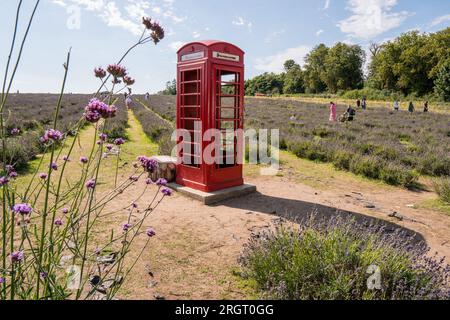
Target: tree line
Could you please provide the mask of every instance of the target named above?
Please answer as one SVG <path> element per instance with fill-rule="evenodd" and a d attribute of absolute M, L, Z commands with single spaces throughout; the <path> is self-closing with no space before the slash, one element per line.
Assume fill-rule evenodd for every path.
<path fill-rule="evenodd" d="M 393 40 L 380 44 L 371 44 L 368 57 L 361 46 L 342 43 L 337 43 L 332 47 L 328 47 L 324 44 L 320 44 L 307 54 L 303 68 L 293 60 L 286 61 L 284 65 L 284 72 L 279 74 L 273 73 L 265 73 L 245 81 L 246 95 L 265 94 L 297 94 L 301 93 L 316 94 L 324 93 L 339 94 L 364 88 L 365 92 L 371 91 L 382 92 L 386 97 L 395 94 L 420 97 L 429 95 L 444 101 L 450 101 L 450 28 L 434 33 L 422 33 L 415 31 L 405 33 Z M 366 72 L 364 72 L 367 57 L 370 61 Z"/>

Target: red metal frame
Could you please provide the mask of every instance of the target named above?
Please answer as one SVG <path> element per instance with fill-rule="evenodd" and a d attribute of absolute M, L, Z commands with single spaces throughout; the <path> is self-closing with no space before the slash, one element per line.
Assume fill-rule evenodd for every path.
<path fill-rule="evenodd" d="M 200 110 L 201 132 L 192 132 L 192 134 L 204 134 L 207 130 L 218 128 L 221 119 L 218 115 L 217 97 L 225 97 L 234 98 L 234 118 L 232 118 L 234 129 L 243 129 L 244 115 L 244 52 L 234 45 L 219 41 L 193 42 L 184 46 L 178 51 L 177 82 L 177 129 L 186 129 L 186 126 L 191 127 L 194 118 L 187 117 L 186 113 L 192 115 L 192 111 L 186 111 L 186 101 L 190 102 L 197 100 Z M 201 191 L 210 192 L 244 184 L 242 161 L 237 162 L 237 151 L 240 147 L 234 139 L 235 164 L 226 167 L 215 164 L 209 165 L 203 162 L 198 165 L 185 165 L 182 161 L 177 166 L 177 184 L 193 188 Z M 218 86 L 221 79 L 218 79 L 218 72 L 236 73 L 238 80 L 227 84 L 235 87 L 235 95 L 222 94 L 222 83 Z M 185 74 L 197 70 L 200 79 L 186 81 Z M 209 142 L 202 142 L 200 150 L 202 155 Z M 194 84 L 199 84 L 194 93 L 190 91 L 187 95 L 185 90 L 192 91 Z M 179 157 L 187 156 L 179 151 Z M 186 96 L 195 96 L 198 98 L 186 98 Z"/>

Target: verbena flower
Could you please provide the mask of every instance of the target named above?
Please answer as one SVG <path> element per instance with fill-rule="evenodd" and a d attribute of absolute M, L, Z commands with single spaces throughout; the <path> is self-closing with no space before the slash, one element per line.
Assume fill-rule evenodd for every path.
<path fill-rule="evenodd" d="M 86 187 L 89 189 L 94 189 L 96 185 L 96 183 L 95 179 L 91 179 L 86 182 Z"/>
<path fill-rule="evenodd" d="M 158 168 L 158 162 L 155 160 L 144 156 L 140 156 L 139 158 L 138 156 L 138 161 L 140 162 L 142 166 L 147 172 L 152 173 Z"/>
<path fill-rule="evenodd" d="M 130 176 L 129 179 L 130 181 L 137 182 L 139 179 L 139 177 L 132 175 L 134 176 Z"/>
<path fill-rule="evenodd" d="M 126 141 L 122 138 L 118 138 L 114 140 L 114 144 L 118 146 L 125 144 Z"/>
<path fill-rule="evenodd" d="M 84 116 L 87 122 L 95 123 L 97 122 L 102 118 L 106 119 L 115 117 L 117 110 L 118 109 L 114 106 L 110 106 L 103 102 L 95 98 L 91 99 L 87 106 L 85 107 L 85 111 Z"/>
<path fill-rule="evenodd" d="M 6 278 L 2 277 L 0 277 L 0 284 L 2 284 L 6 283 Z"/>
<path fill-rule="evenodd" d="M 143 23 L 148 30 L 152 31 L 151 33 L 151 37 L 154 43 L 157 44 L 164 38 L 165 34 L 164 30 L 160 25 L 158 22 L 152 22 L 150 18 L 144 17 L 143 19 Z"/>
<path fill-rule="evenodd" d="M 63 210 L 62 208 L 62 213 L 64 214 L 68 214 L 69 213 L 69 209 L 68 208 L 64 208 Z"/>
<path fill-rule="evenodd" d="M 40 173 L 39 176 L 40 179 L 45 180 L 47 179 L 48 175 L 45 173 Z"/>
<path fill-rule="evenodd" d="M 5 185 L 10 181 L 9 177 L 5 176 L 1 176 L 3 177 L 0 177 L 0 186 L 4 186 Z"/>
<path fill-rule="evenodd" d="M 14 171 L 12 171 L 8 174 L 11 179 L 14 179 L 18 177 L 18 173 Z"/>
<path fill-rule="evenodd" d="M 58 169 L 58 166 L 56 162 L 53 162 L 51 165 L 51 169 L 55 171 L 59 170 Z"/>
<path fill-rule="evenodd" d="M 10 133 L 12 136 L 16 136 L 20 134 L 20 129 L 16 128 L 13 128 L 10 132 Z"/>
<path fill-rule="evenodd" d="M 63 161 L 69 162 L 70 160 L 71 159 L 67 156 L 64 156 L 63 159 Z"/>
<path fill-rule="evenodd" d="M 107 134 L 103 133 L 102 132 L 99 136 L 100 140 L 104 142 L 108 139 L 108 138 Z"/>
<path fill-rule="evenodd" d="M 107 71 L 113 76 L 116 78 L 125 77 L 127 74 L 126 68 L 123 66 L 116 64 L 112 64 L 107 67 Z"/>
<path fill-rule="evenodd" d="M 163 196 L 172 196 L 172 190 L 168 188 L 163 188 L 161 192 L 165 195 Z"/>
<path fill-rule="evenodd" d="M 156 182 L 156 185 L 159 186 L 167 186 L 168 182 L 167 180 L 163 178 L 159 178 Z"/>
<path fill-rule="evenodd" d="M 88 162 L 88 158 L 84 156 L 80 157 L 80 162 L 83 164 L 87 164 Z"/>
<path fill-rule="evenodd" d="M 49 141 L 53 141 L 57 142 L 62 140 L 63 138 L 63 134 L 59 131 L 54 129 L 50 129 L 45 131 L 44 135 L 40 138 L 40 142 L 44 144 L 48 143 Z"/>
<path fill-rule="evenodd" d="M 122 226 L 123 231 L 127 232 L 132 226 L 131 224 L 127 223 L 123 224 L 123 228 Z"/>
<path fill-rule="evenodd" d="M 150 236 L 150 238 L 155 236 L 156 234 L 155 230 L 152 228 L 148 228 L 150 229 L 147 229 L 146 233 L 149 238 Z"/>
<path fill-rule="evenodd" d="M 138 204 L 134 202 L 130 205 L 134 208 L 138 208 Z"/>
<path fill-rule="evenodd" d="M 94 70 L 95 77 L 102 79 L 105 77 L 106 77 L 106 72 L 103 68 L 99 67 Z"/>
<path fill-rule="evenodd" d="M 5 168 L 7 173 L 9 173 L 15 171 L 15 170 L 14 166 L 10 165 L 6 165 L 6 166 Z"/>
<path fill-rule="evenodd" d="M 22 251 L 15 251 L 10 254 L 10 258 L 12 263 L 20 263 L 24 258 L 24 252 Z"/>
<path fill-rule="evenodd" d="M 152 185 L 153 183 L 152 179 L 151 178 L 147 178 L 145 181 L 146 184 L 148 185 Z"/>
<path fill-rule="evenodd" d="M 107 144 L 106 147 L 107 150 L 110 151 L 113 149 L 113 145 L 109 144 Z"/>
<path fill-rule="evenodd" d="M 54 223 L 56 226 L 62 226 L 63 224 L 63 222 L 61 218 L 57 218 Z"/>
<path fill-rule="evenodd" d="M 128 86 L 130 86 L 134 84 L 135 83 L 135 79 L 132 78 L 128 76 L 124 76 L 123 79 L 124 83 Z"/>
<path fill-rule="evenodd" d="M 28 204 L 22 203 L 24 204 L 18 204 L 14 205 L 12 209 L 13 213 L 23 215 L 29 215 L 31 214 L 33 210 L 31 206 Z"/>
<path fill-rule="evenodd" d="M 41 278 L 45 279 L 46 278 L 48 277 L 48 273 L 43 271 L 41 272 L 40 273 Z"/>

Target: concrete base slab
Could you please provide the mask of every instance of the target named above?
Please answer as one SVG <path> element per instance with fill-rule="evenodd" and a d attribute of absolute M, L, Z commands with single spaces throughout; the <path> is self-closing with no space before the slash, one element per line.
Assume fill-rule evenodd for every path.
<path fill-rule="evenodd" d="M 241 186 L 229 188 L 209 193 L 200 191 L 187 187 L 185 187 L 175 183 L 172 183 L 167 186 L 180 193 L 196 200 L 200 201 L 206 205 L 210 205 L 232 198 L 240 197 L 257 191 L 256 186 L 247 184 Z"/>

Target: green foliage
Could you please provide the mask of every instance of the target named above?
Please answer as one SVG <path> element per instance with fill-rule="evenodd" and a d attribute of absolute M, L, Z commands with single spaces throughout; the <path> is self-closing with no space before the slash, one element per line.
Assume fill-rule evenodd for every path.
<path fill-rule="evenodd" d="M 343 43 L 339 43 L 329 50 L 325 60 L 325 71 L 322 75 L 322 78 L 326 84 L 328 89 L 331 93 L 335 93 L 341 90 L 350 90 L 360 88 L 363 86 L 363 72 L 362 70 L 365 59 L 365 54 L 362 48 L 357 45 L 348 45 Z"/>
<path fill-rule="evenodd" d="M 434 187 L 436 192 L 439 196 L 440 199 L 447 204 L 450 204 L 450 178 L 441 178 L 443 179 L 436 180 L 434 183 Z"/>
<path fill-rule="evenodd" d="M 306 92 L 311 93 L 320 93 L 326 91 L 326 84 L 323 80 L 323 75 L 325 72 L 325 64 L 327 56 L 328 56 L 329 48 L 323 44 L 320 44 L 313 49 L 305 58 L 305 80 Z"/>
<path fill-rule="evenodd" d="M 442 67 L 437 75 L 435 82 L 435 91 L 438 96 L 444 101 L 446 102 L 450 102 L 450 60 Z"/>
<path fill-rule="evenodd" d="M 166 82 L 166 88 L 158 94 L 167 95 L 176 95 L 177 93 L 177 84 L 175 78 L 174 80 Z"/>
<path fill-rule="evenodd" d="M 275 94 L 282 94 L 283 92 L 284 79 L 284 74 L 278 75 L 274 73 L 265 73 L 252 79 L 245 81 L 245 91 L 246 95 L 264 94 L 268 95 Z"/>
<path fill-rule="evenodd" d="M 390 235 L 385 234 L 382 227 L 375 225 L 364 227 L 349 219 L 329 218 L 325 221 L 316 221 L 317 217 L 301 223 L 299 230 L 281 224 L 272 230 L 256 235 L 252 238 L 240 260 L 242 267 L 241 276 L 256 282 L 258 290 L 263 298 L 286 300 L 385 300 L 448 299 L 445 264 L 426 257 L 426 249 L 415 243 L 414 250 L 407 246 L 412 240 L 398 230 Z M 367 286 L 374 267 L 380 271 L 380 288 L 374 289 Z"/>
<path fill-rule="evenodd" d="M 415 93 L 419 96 L 425 95 L 433 92 L 433 87 L 439 73 L 443 66 L 450 58 L 450 54 L 448 49 L 450 46 L 450 27 L 444 30 L 433 34 L 422 34 L 416 31 L 410 32 L 403 34 L 394 40 L 381 45 L 379 51 L 373 56 L 371 64 L 369 68 L 369 83 L 373 88 L 383 90 L 399 91 L 406 95 Z"/>

